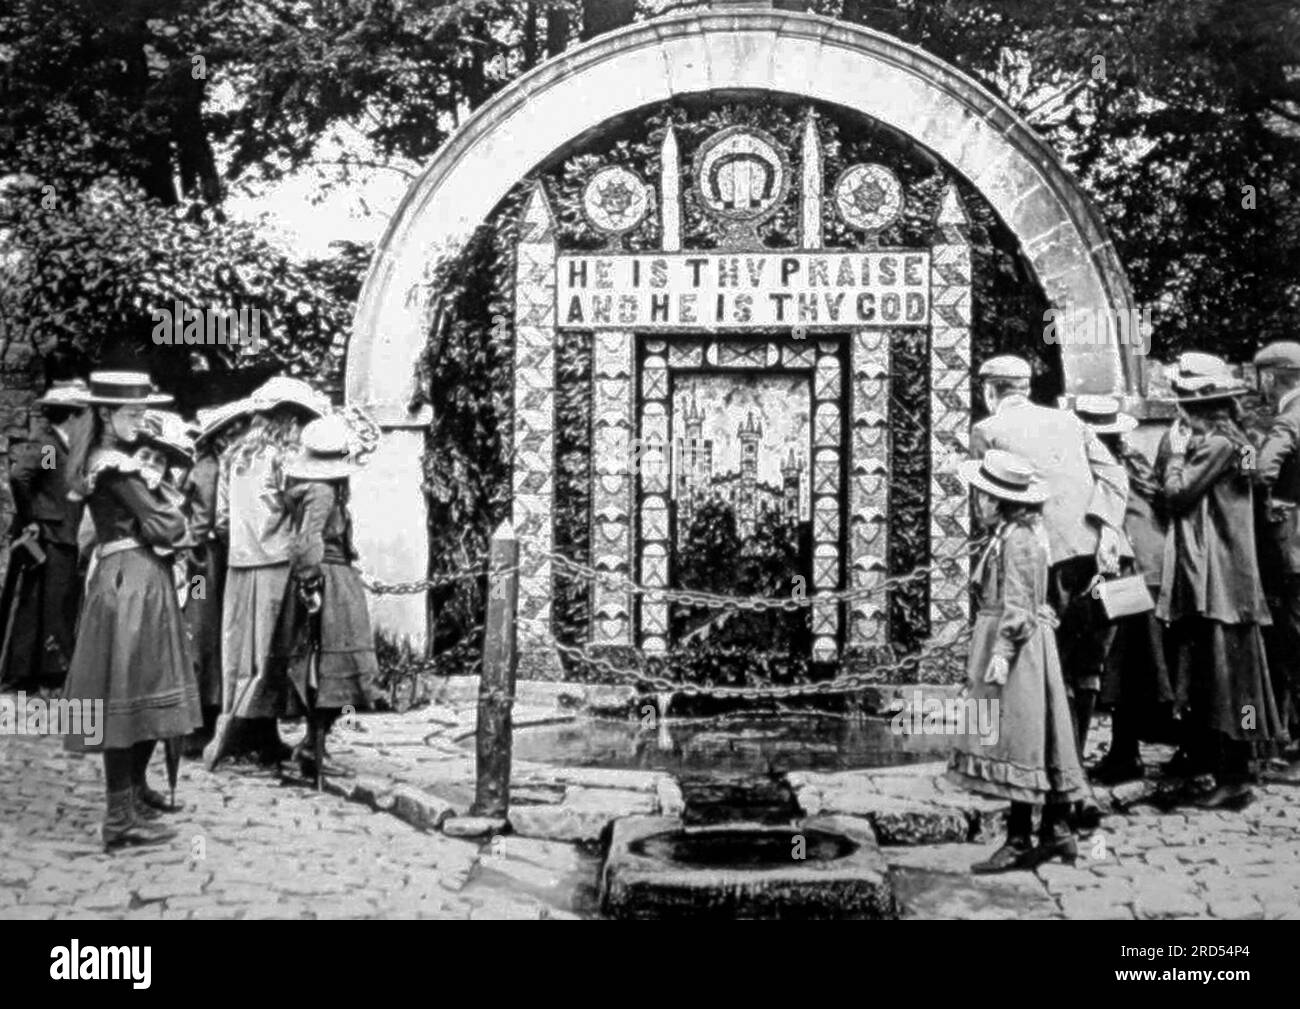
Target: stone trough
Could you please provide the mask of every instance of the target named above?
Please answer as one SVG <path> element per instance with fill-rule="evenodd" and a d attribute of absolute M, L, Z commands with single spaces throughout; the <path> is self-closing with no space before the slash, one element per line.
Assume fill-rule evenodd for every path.
<path fill-rule="evenodd" d="M 788 824 L 732 823 L 691 828 L 674 817 L 628 817 L 614 821 L 601 879 L 601 910 L 610 917 L 640 919 L 669 918 L 839 918 L 886 919 L 897 917 L 887 864 L 878 849 L 870 824 L 851 817 L 828 816 L 804 819 Z"/>

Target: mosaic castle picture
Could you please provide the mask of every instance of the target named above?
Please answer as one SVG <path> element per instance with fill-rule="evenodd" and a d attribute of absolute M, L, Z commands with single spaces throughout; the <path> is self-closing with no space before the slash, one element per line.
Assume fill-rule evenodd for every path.
<path fill-rule="evenodd" d="M 808 519 L 809 390 L 806 379 L 697 375 L 679 379 L 674 395 L 673 490 L 679 544 L 691 524 L 700 503 L 711 498 L 726 503 L 731 509 L 741 537 L 752 535 L 758 517 L 770 511 L 792 526 Z"/>

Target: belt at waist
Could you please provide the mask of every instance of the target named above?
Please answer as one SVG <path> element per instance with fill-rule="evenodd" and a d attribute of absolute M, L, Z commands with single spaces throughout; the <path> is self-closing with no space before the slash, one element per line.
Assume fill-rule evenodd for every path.
<path fill-rule="evenodd" d="M 1042 623 L 1054 630 L 1059 626 L 1059 619 L 1054 609 L 1049 604 L 1043 604 L 1035 610 L 1033 623 Z M 977 615 L 999 617 L 1004 613 L 1003 609 L 999 607 L 982 607 L 977 610 Z"/>
<path fill-rule="evenodd" d="M 145 549 L 146 545 L 135 538 L 129 537 L 110 541 L 96 546 L 96 556 L 100 559 L 119 553 L 135 549 Z"/>

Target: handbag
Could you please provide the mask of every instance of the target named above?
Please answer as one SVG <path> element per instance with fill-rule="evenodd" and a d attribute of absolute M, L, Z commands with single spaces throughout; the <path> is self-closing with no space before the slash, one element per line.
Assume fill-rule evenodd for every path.
<path fill-rule="evenodd" d="M 1145 575 L 1139 573 L 1110 579 L 1099 576 L 1092 581 L 1089 593 L 1097 603 L 1106 620 L 1112 621 L 1153 611 L 1155 603 L 1146 584 Z"/>

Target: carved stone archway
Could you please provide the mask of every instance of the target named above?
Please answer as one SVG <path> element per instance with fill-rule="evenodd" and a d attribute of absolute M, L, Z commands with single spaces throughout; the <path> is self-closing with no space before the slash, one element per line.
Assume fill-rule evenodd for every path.
<path fill-rule="evenodd" d="M 922 50 L 870 29 L 814 15 L 758 10 L 700 11 L 643 23 L 592 40 L 542 64 L 484 105 L 450 138 L 406 195 L 378 248 L 361 294 L 347 357 L 347 401 L 372 409 L 387 434 L 352 495 L 359 546 L 368 567 L 385 581 L 423 578 L 428 555 L 421 461 L 426 416 L 408 410 L 415 393 L 415 366 L 428 334 L 422 283 L 431 264 L 457 251 L 517 182 L 552 153 L 618 115 L 681 95 L 723 91 L 780 92 L 841 105 L 888 124 L 927 148 L 978 189 L 1018 241 L 1053 305 L 1114 316 L 1132 310 L 1132 292 L 1100 216 L 1056 156 L 1012 110 L 969 76 Z M 1065 391 L 1133 393 L 1136 369 L 1122 344 L 1062 346 Z M 375 598 L 375 626 L 423 646 L 426 630 L 422 595 Z"/>

